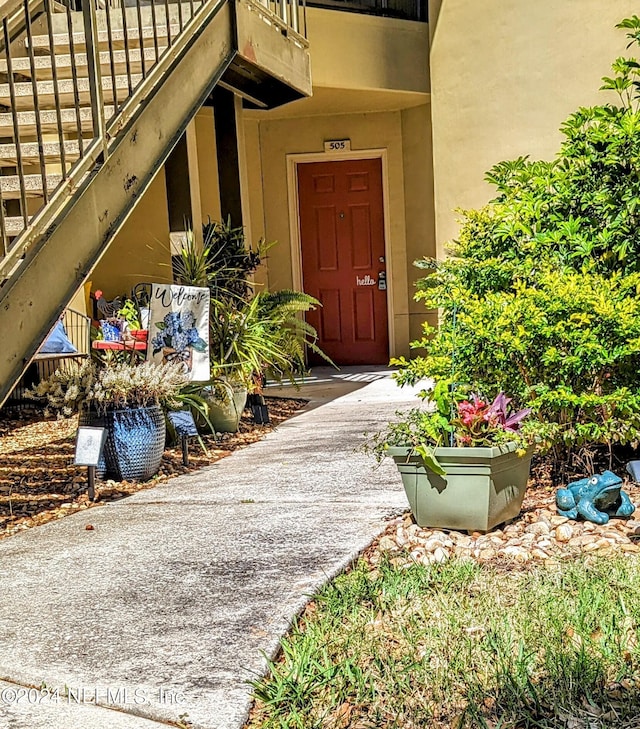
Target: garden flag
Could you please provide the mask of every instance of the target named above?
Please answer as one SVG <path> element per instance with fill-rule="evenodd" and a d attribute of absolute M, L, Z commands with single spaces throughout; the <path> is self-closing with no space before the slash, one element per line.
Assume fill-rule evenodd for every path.
<path fill-rule="evenodd" d="M 159 363 L 180 362 L 191 381 L 208 381 L 210 377 L 209 352 L 209 304 L 210 294 L 207 288 L 173 285 L 153 284 L 151 294 L 149 328 L 149 344 L 147 350 L 147 359 Z"/>

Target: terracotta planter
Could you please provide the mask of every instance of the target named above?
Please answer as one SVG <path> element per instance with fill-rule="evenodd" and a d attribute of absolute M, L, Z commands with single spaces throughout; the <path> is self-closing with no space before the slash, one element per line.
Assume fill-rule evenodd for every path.
<path fill-rule="evenodd" d="M 427 527 L 486 532 L 505 521 L 518 515 L 526 488 L 533 451 L 533 446 L 522 456 L 517 455 L 515 443 L 497 447 L 469 448 L 437 448 L 434 453 L 447 475 L 440 476 L 424 466 L 420 456 L 412 453 L 410 448 L 389 447 L 388 453 L 394 460 L 399 470 L 414 518 L 420 526 Z"/>

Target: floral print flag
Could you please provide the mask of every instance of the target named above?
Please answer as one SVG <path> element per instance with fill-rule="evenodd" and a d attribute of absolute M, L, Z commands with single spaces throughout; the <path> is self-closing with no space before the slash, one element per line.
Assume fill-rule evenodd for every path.
<path fill-rule="evenodd" d="M 147 351 L 147 359 L 160 363 L 173 362 L 180 362 L 191 381 L 208 381 L 210 377 L 209 354 L 209 290 L 205 288 L 173 285 L 153 284 L 151 293 L 149 331 L 149 345 Z"/>

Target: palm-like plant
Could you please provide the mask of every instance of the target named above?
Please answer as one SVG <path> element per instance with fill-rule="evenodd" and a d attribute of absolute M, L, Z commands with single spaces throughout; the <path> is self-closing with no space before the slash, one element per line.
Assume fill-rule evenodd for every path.
<path fill-rule="evenodd" d="M 210 315 L 211 365 L 212 380 L 220 378 L 243 385 L 253 392 L 266 373 L 279 382 L 285 379 L 295 383 L 296 376 L 304 372 L 306 348 L 313 351 L 332 363 L 317 346 L 317 332 L 304 319 L 304 314 L 321 303 L 306 293 L 290 290 L 254 293 L 248 278 L 256 269 L 270 244 L 260 241 L 256 249 L 246 248 L 243 228 L 232 228 L 230 224 L 210 221 L 203 227 L 203 245 L 197 243 L 191 230 L 187 232 L 180 254 L 173 258 L 174 276 L 177 283 L 207 287 L 211 292 Z"/>
<path fill-rule="evenodd" d="M 187 229 L 178 254 L 172 255 L 173 276 L 175 283 L 190 286 L 210 288 L 211 268 L 209 264 L 210 249 L 205 239 L 203 246 L 196 240 L 192 230 Z"/>
<path fill-rule="evenodd" d="M 209 220 L 202 228 L 202 243 L 197 241 L 191 229 L 187 229 L 179 253 L 173 256 L 172 264 L 175 283 L 209 288 L 218 299 L 230 299 L 240 304 L 247 301 L 253 293 L 249 278 L 259 266 L 268 249 L 273 244 L 260 239 L 255 248 L 245 246 L 244 232 L 242 227 L 233 228 L 228 220 L 227 223 Z"/>
<path fill-rule="evenodd" d="M 320 304 L 316 299 L 302 292 L 284 290 L 274 293 L 260 292 L 243 306 L 237 306 L 234 301 L 212 300 L 211 326 L 212 354 L 212 367 L 214 374 L 243 382 L 250 390 L 255 389 L 263 374 L 267 373 L 278 381 L 285 379 L 295 383 L 296 375 L 305 371 L 305 348 L 309 348 L 331 362 L 317 346 L 317 332 L 300 316 Z"/>

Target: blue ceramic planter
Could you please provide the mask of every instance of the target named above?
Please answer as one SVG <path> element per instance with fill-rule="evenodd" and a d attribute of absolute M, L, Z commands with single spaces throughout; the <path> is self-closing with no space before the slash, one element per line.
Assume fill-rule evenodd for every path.
<path fill-rule="evenodd" d="M 158 472 L 164 449 L 166 430 L 164 415 L 160 407 L 156 405 L 147 407 L 116 409 L 101 413 L 91 411 L 81 414 L 80 424 L 107 428 L 107 437 L 102 457 L 97 469 L 97 475 L 102 478 L 117 480 L 140 481 L 148 480 Z"/>

